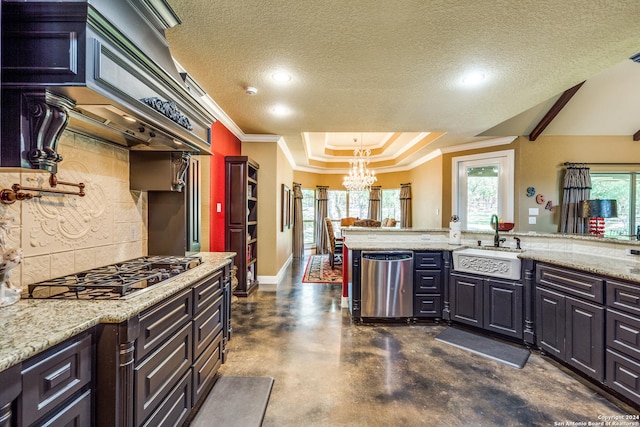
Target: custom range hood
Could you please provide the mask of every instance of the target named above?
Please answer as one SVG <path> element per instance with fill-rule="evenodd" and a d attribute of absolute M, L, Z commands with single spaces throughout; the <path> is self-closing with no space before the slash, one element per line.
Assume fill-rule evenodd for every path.
<path fill-rule="evenodd" d="M 0 144 L 0 166 L 40 169 L 55 173 L 60 157 L 56 151 L 57 141 L 62 131 L 67 128 L 139 151 L 178 151 L 196 154 L 211 154 L 210 128 L 215 119 L 200 102 L 205 93 L 185 74 L 177 70 L 164 35 L 165 30 L 179 24 L 179 19 L 165 0 L 92 0 L 22 1 L 2 0 L 2 138 Z"/>

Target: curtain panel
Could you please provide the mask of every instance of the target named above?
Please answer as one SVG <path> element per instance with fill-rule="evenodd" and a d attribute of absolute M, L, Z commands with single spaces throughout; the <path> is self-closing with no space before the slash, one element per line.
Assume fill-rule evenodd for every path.
<path fill-rule="evenodd" d="M 401 224 L 402 228 L 412 228 L 412 215 L 411 192 L 411 183 L 401 184 L 400 197 L 401 220 Z"/>
<path fill-rule="evenodd" d="M 381 186 L 372 186 L 369 193 L 369 201 L 368 218 L 375 220 L 380 220 L 381 212 Z"/>
<path fill-rule="evenodd" d="M 315 241 L 316 243 L 316 254 L 322 254 L 327 253 L 327 247 L 328 243 L 326 240 L 326 235 L 324 229 L 324 219 L 328 214 L 328 186 L 317 186 L 316 195 Z"/>
<path fill-rule="evenodd" d="M 302 213 L 302 206 L 303 194 L 301 190 L 301 184 L 295 182 L 293 185 L 294 206 L 293 231 L 293 258 L 302 258 L 304 254 L 304 229 Z"/>
<path fill-rule="evenodd" d="M 584 234 L 587 230 L 587 226 L 588 218 L 584 218 L 580 217 L 580 202 L 583 200 L 589 200 L 591 187 L 590 168 L 583 164 L 567 163 L 563 183 L 563 190 L 561 216 L 561 233 Z"/>

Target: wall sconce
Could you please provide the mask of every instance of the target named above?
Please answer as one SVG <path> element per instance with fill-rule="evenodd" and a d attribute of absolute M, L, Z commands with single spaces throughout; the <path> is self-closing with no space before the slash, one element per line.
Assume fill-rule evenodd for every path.
<path fill-rule="evenodd" d="M 610 199 L 596 199 L 594 200 L 582 200 L 580 206 L 580 216 L 584 218 L 589 218 L 589 232 L 598 237 L 602 237 L 604 233 L 605 223 L 605 218 L 617 217 L 617 201 Z"/>

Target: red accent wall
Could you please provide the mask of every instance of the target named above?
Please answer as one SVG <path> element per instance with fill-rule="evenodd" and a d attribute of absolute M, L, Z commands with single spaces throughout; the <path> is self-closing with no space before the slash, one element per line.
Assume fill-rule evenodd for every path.
<path fill-rule="evenodd" d="M 225 165 L 224 158 L 227 156 L 237 156 L 241 155 L 241 141 L 219 121 L 212 125 L 212 152 L 210 176 L 211 181 L 210 186 L 210 199 L 211 203 L 210 222 L 210 251 L 215 252 L 224 251 L 225 247 L 225 219 L 224 215 L 225 209 L 225 193 L 226 189 L 225 176 Z M 219 202 L 221 206 L 221 212 L 217 212 L 217 205 Z"/>

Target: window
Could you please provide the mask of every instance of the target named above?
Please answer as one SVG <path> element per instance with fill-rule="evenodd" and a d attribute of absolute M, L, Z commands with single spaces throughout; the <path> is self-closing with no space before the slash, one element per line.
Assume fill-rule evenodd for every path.
<path fill-rule="evenodd" d="M 349 192 L 345 190 L 328 190 L 328 216 L 333 222 L 335 231 L 340 229 L 340 219 L 345 217 L 368 218 L 369 198 L 369 191 Z M 315 190 L 311 189 L 302 189 L 303 197 L 302 203 L 304 244 L 311 245 L 315 243 L 315 209 L 316 205 L 315 194 Z M 400 227 L 400 210 L 399 189 L 381 190 L 381 201 L 382 219 L 387 218 L 394 218 L 398 221 L 396 227 Z"/>
<path fill-rule="evenodd" d="M 452 213 L 459 216 L 463 229 L 474 230 L 491 230 L 490 221 L 492 215 L 497 214 L 499 218 L 508 221 L 514 221 L 514 150 L 506 150 L 497 152 L 453 158 Z"/>
<path fill-rule="evenodd" d="M 355 191 L 349 192 L 345 190 L 328 190 L 328 216 L 332 221 L 336 231 L 340 229 L 340 219 L 348 217 L 363 218 L 368 218 L 369 195 L 369 191 Z"/>
<path fill-rule="evenodd" d="M 305 245 L 310 245 L 314 243 L 315 237 L 315 191 L 312 189 L 302 189 L 303 198 L 302 201 L 303 233 L 303 240 Z"/>
<path fill-rule="evenodd" d="M 397 222 L 395 227 L 401 227 L 400 221 L 401 217 L 400 200 L 400 189 L 381 189 L 381 219 L 390 218 L 394 218 Z"/>
<path fill-rule="evenodd" d="M 592 187 L 590 194 L 590 199 L 615 199 L 617 202 L 617 218 L 605 218 L 605 235 L 612 237 L 633 235 L 640 218 L 640 196 L 638 192 L 640 181 L 640 173 L 635 172 L 619 173 L 605 173 L 591 172 L 591 179 Z"/>

